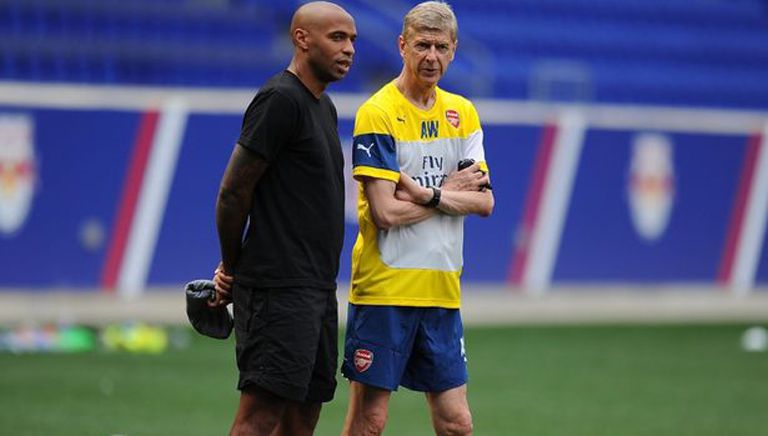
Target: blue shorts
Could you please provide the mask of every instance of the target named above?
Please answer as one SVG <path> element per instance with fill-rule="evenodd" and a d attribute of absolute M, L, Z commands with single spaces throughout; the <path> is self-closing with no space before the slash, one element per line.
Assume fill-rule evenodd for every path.
<path fill-rule="evenodd" d="M 439 392 L 467 384 L 467 371 L 461 317 L 458 309 L 359 305 L 349 304 L 344 357 L 342 373 L 346 378 L 368 385 L 396 392 L 399 384 L 414 391 Z"/>

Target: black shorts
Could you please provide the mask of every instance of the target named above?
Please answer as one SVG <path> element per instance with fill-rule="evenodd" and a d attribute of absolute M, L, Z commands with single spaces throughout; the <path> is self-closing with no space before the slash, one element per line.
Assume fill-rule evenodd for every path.
<path fill-rule="evenodd" d="M 258 387 L 292 401 L 303 402 L 327 402 L 332 400 L 335 392 L 338 355 L 338 323 L 336 291 L 310 288 L 284 288 L 264 289 L 247 287 L 235 284 L 233 289 L 234 313 L 236 341 L 236 356 L 239 373 L 238 389 L 242 390 L 252 386 Z"/>

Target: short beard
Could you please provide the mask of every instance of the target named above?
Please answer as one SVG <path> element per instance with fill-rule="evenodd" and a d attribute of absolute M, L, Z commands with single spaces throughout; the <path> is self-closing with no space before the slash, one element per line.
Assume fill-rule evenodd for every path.
<path fill-rule="evenodd" d="M 343 76 L 338 77 L 333 74 L 326 68 L 321 64 L 315 61 L 310 57 L 308 64 L 316 78 L 322 82 L 327 84 L 332 82 L 339 81 Z"/>

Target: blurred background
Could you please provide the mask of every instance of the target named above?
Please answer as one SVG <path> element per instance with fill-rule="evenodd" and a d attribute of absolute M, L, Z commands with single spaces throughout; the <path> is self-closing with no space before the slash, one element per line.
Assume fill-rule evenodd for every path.
<path fill-rule="evenodd" d="M 768 404 L 767 324 L 768 314 L 768 1 L 754 0 L 452 0 L 459 22 L 459 49 L 440 87 L 470 97 L 480 113 L 496 202 L 492 217 L 466 219 L 463 294 L 474 408 L 478 434 L 766 434 L 762 417 Z M 0 0 L 0 367 L 0 426 L 13 434 L 221 434 L 236 405 L 232 344 L 199 338 L 186 327 L 182 286 L 191 279 L 210 277 L 219 258 L 213 211 L 219 181 L 239 131 L 244 109 L 262 82 L 288 65 L 292 49 L 287 31 L 292 13 L 303 1 L 227 0 Z M 354 113 L 367 96 L 400 73 L 401 61 L 395 45 L 404 15 L 416 2 L 392 0 L 338 1 L 355 17 L 358 33 L 354 66 L 348 77 L 328 88 L 339 112 L 339 131 L 349 167 Z M 429 434 L 429 424 L 422 398 L 403 393 L 390 427 L 400 434 Z M 356 234 L 355 185 L 347 170 L 347 230 L 339 280 L 342 322 L 351 248 Z M 338 434 L 345 401 L 343 391 L 322 421 L 317 434 Z M 197 406 L 212 413 L 187 416 Z M 40 396 L 54 385 L 59 396 Z M 201 377 L 212 365 L 222 372 Z M 63 400 L 80 400 L 62 410 Z"/>

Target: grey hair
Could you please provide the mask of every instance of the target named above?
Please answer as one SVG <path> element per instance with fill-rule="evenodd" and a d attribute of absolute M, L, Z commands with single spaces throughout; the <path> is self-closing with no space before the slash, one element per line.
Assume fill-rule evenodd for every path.
<path fill-rule="evenodd" d="M 403 38 L 407 39 L 411 32 L 434 31 L 447 31 L 454 43 L 457 39 L 458 26 L 456 17 L 450 5 L 441 1 L 427 1 L 419 4 L 412 8 L 404 17 L 402 33 Z"/>

